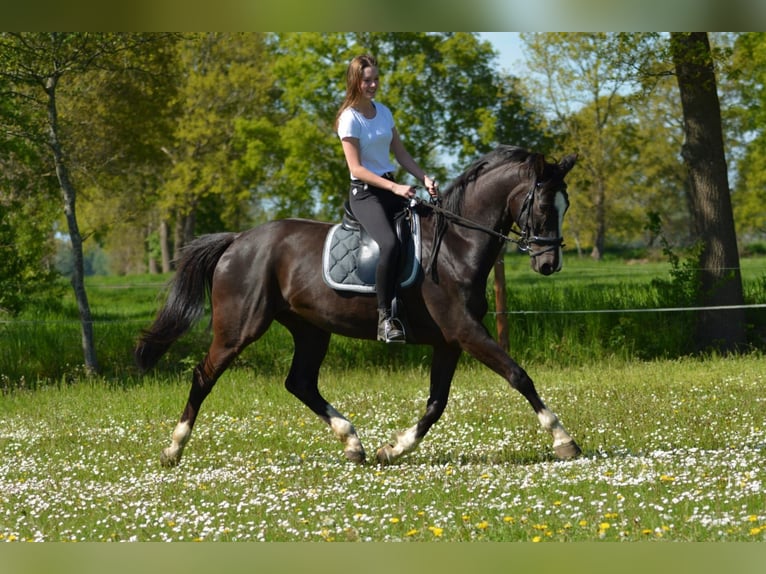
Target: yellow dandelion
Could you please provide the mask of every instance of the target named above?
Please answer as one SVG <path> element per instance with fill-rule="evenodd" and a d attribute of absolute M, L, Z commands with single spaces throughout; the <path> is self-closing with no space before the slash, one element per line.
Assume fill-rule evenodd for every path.
<path fill-rule="evenodd" d="M 481 530 L 485 530 L 489 527 L 489 523 L 485 520 L 477 524 L 476 527 Z"/>
<path fill-rule="evenodd" d="M 428 529 L 436 537 L 441 537 L 443 533 L 443 528 L 435 526 L 429 526 Z"/>
<path fill-rule="evenodd" d="M 411 537 L 417 535 L 419 531 L 416 529 L 410 529 L 406 534 L 407 537 Z"/>
<path fill-rule="evenodd" d="M 588 524 L 589 523 L 585 520 L 583 519 L 579 521 L 578 524 L 581 527 L 586 527 Z"/>
<path fill-rule="evenodd" d="M 614 519 L 618 517 L 619 515 L 618 513 L 614 512 L 610 513 L 606 513 L 604 516 L 604 518 L 609 519 Z"/>
<path fill-rule="evenodd" d="M 388 521 L 392 524 L 396 524 L 400 522 L 400 518 L 396 517 L 391 517 Z"/>
<path fill-rule="evenodd" d="M 561 500 L 557 500 L 553 502 L 553 505 L 558 507 L 562 505 L 562 501 Z"/>
<path fill-rule="evenodd" d="M 542 537 L 538 535 L 538 536 L 533 537 L 532 540 L 533 543 L 538 543 L 542 541 Z"/>
<path fill-rule="evenodd" d="M 515 519 L 511 516 L 504 516 L 503 518 L 503 522 L 511 524 L 515 522 Z"/>
<path fill-rule="evenodd" d="M 751 522 L 757 522 L 758 520 L 758 516 L 756 515 L 749 515 L 748 517 L 748 521 Z"/>
<path fill-rule="evenodd" d="M 603 522 L 599 524 L 599 530 L 600 530 L 604 531 L 609 529 L 611 526 L 611 524 L 607 522 Z"/>
<path fill-rule="evenodd" d="M 672 482 L 676 480 L 675 477 L 668 475 L 664 475 L 664 474 L 660 476 L 660 481 L 665 482 Z"/>
<path fill-rule="evenodd" d="M 470 518 L 470 516 L 466 514 L 463 514 L 461 517 L 464 522 L 468 521 Z"/>
<path fill-rule="evenodd" d="M 645 528 L 640 532 L 644 535 L 650 535 L 654 532 L 653 530 L 648 528 Z"/>

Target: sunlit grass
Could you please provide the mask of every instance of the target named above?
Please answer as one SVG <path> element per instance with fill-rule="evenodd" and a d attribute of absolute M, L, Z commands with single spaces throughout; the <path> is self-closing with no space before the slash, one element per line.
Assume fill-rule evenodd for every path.
<path fill-rule="evenodd" d="M 766 541 L 766 438 L 766 359 L 753 355 L 742 358 L 622 363 L 561 369 L 526 366 L 542 395 L 583 447 L 584 457 L 568 463 L 553 460 L 550 442 L 523 398 L 495 375 L 469 364 L 458 370 L 448 411 L 417 450 L 392 467 L 348 464 L 330 430 L 283 388 L 282 377 L 263 377 L 243 368 L 227 373 L 206 402 L 180 467 L 161 469 L 158 453 L 167 443 L 188 391 L 187 377 L 112 383 L 94 381 L 7 393 L 0 402 L 0 540 L 81 541 L 125 540 L 168 541 L 256 540 L 277 541 L 594 541 L 645 540 Z M 330 401 L 353 420 L 368 453 L 421 416 L 427 395 L 427 377 L 420 369 L 324 371 L 321 388 Z"/>

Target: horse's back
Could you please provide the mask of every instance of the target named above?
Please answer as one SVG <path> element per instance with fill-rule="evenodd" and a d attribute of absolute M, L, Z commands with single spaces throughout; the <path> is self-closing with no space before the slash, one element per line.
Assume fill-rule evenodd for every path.
<path fill-rule="evenodd" d="M 260 297 L 276 305 L 278 300 L 288 303 L 297 291 L 313 290 L 326 288 L 321 277 L 321 263 L 323 243 L 332 224 L 312 220 L 295 218 L 270 221 L 240 233 L 219 260 L 214 277 L 213 292 L 224 292 L 229 296 L 235 293 L 250 297 Z"/>

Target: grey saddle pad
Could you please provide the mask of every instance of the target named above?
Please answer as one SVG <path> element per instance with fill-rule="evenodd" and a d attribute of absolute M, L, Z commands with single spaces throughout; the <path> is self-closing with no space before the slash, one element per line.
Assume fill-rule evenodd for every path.
<path fill-rule="evenodd" d="M 351 229 L 342 223 L 333 226 L 328 233 L 324 243 L 322 271 L 324 280 L 330 287 L 337 290 L 370 293 L 375 293 L 375 273 L 378 257 L 378 246 L 367 234 L 358 229 Z M 400 287 L 407 287 L 417 280 L 420 267 L 421 245 L 420 218 L 413 210 L 408 219 L 403 220 L 403 225 L 409 223 L 411 233 L 406 234 L 402 251 L 403 262 L 399 277 Z"/>

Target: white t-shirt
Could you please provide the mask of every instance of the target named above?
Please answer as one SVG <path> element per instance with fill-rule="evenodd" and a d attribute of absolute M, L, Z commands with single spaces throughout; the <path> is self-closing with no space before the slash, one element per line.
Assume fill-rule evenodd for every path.
<path fill-rule="evenodd" d="M 354 108 L 348 108 L 341 113 L 338 124 L 338 135 L 341 140 L 347 137 L 358 138 L 360 147 L 360 161 L 362 165 L 371 171 L 379 175 L 394 171 L 395 167 L 392 163 L 390 157 L 390 147 L 394 125 L 393 117 L 390 111 L 385 105 L 375 102 L 376 116 L 370 120 Z"/>

